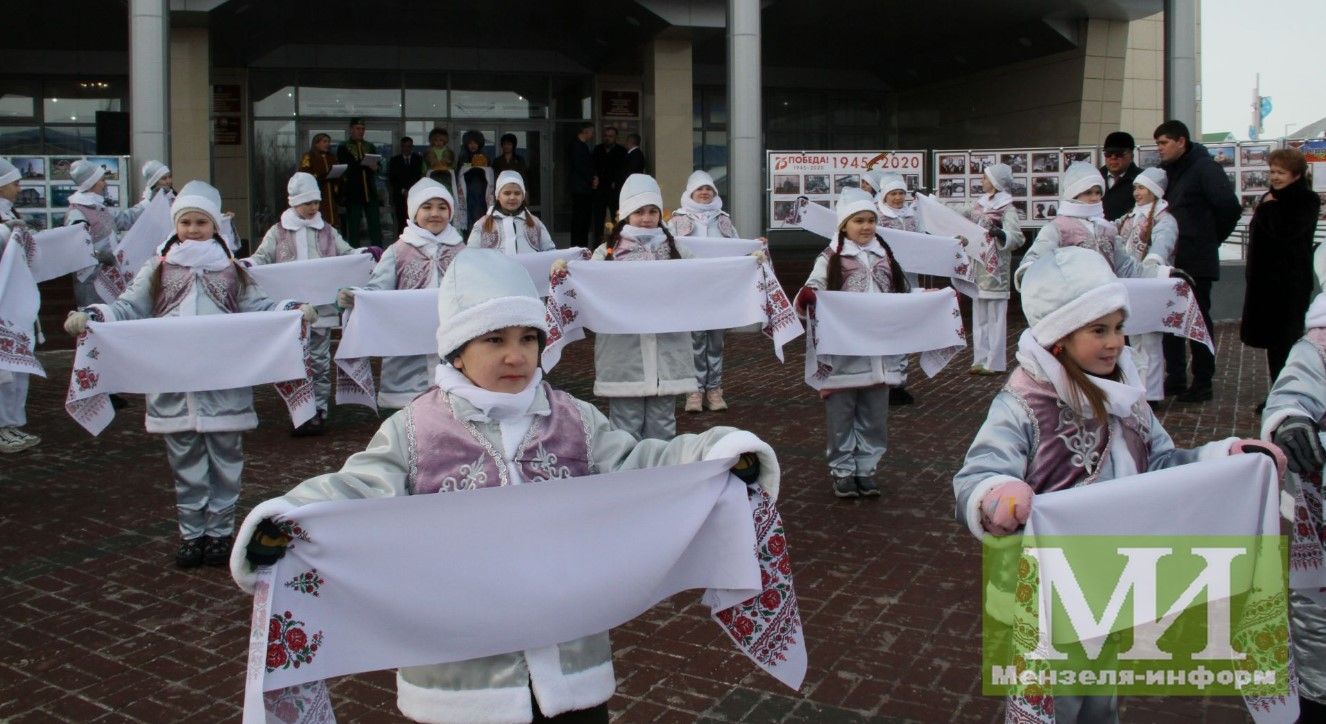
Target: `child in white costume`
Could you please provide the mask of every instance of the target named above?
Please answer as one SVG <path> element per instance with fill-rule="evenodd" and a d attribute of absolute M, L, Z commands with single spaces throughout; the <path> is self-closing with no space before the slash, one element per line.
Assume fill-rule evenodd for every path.
<path fill-rule="evenodd" d="M 271 564 L 284 554 L 284 541 L 269 519 L 306 503 L 337 499 L 416 495 L 540 483 L 550 480 L 743 455 L 737 476 L 776 495 L 780 471 L 772 449 L 751 433 L 723 426 L 666 440 L 639 439 L 609 423 L 595 407 L 543 382 L 538 362 L 547 331 L 544 306 L 523 266 L 494 250 L 470 249 L 458 255 L 442 281 L 438 301 L 439 319 L 437 384 L 383 423 L 365 450 L 350 457 L 339 471 L 306 480 L 284 496 L 257 505 L 240 530 L 244 541 L 254 541 L 248 551 L 236 550 L 231 559 L 232 572 L 240 586 L 251 592 L 254 566 Z M 519 651 L 454 663 L 407 667 L 397 670 L 398 707 L 407 718 L 426 722 L 461 721 L 524 722 L 573 712 L 573 721 L 608 722 L 606 703 L 616 686 L 607 631 L 543 648 Z M 561 468 L 556 470 L 544 463 L 551 454 Z"/>
<path fill-rule="evenodd" d="M 1091 250 L 1068 247 L 1048 250 L 1025 274 L 1021 290 L 1024 313 L 1030 326 L 1018 342 L 1018 365 L 997 397 L 953 481 L 957 519 L 977 538 L 1012 535 L 1027 521 L 1036 495 L 1231 454 L 1258 451 L 1272 456 L 1283 469 L 1283 456 L 1275 446 L 1255 440 L 1224 439 L 1190 450 L 1178 449 L 1144 400 L 1144 394 L 1121 330 L 1128 311 L 1127 292 L 1102 257 Z M 1117 722 L 1116 696 L 1075 697 L 1057 696 L 1053 700 L 1053 718 L 1059 722 Z M 1044 716 L 1043 703 L 1020 697 L 1009 698 L 1009 721 L 1035 721 Z M 992 581 L 986 598 L 1012 597 Z"/>
<path fill-rule="evenodd" d="M 595 395 L 609 398 L 610 418 L 615 426 L 641 438 L 671 439 L 675 434 L 675 395 L 693 393 L 697 388 L 691 334 L 687 332 L 657 334 L 600 334 L 595 337 Z M 690 257 L 689 252 L 680 249 L 669 231 L 661 225 L 662 197 L 656 179 L 644 174 L 633 174 L 623 183 L 619 201 L 618 218 L 607 241 L 595 250 L 593 260 L 638 262 L 657 261 Z"/>
<path fill-rule="evenodd" d="M 880 496 L 880 491 L 874 477 L 879 463 L 887 448 L 888 387 L 899 382 L 900 356 L 876 357 L 835 355 L 830 358 L 834 369 L 820 393 L 825 402 L 827 437 L 826 455 L 834 494 L 839 497 Z M 817 258 L 811 274 L 797 295 L 795 307 L 800 315 L 815 302 L 815 290 L 873 293 L 907 292 L 909 288 L 901 268 L 876 230 L 875 200 L 860 189 L 849 187 L 842 191 L 835 207 L 838 223 L 837 237 Z"/>
<path fill-rule="evenodd" d="M 1133 186 L 1134 208 L 1117 222 L 1122 243 L 1127 253 L 1146 267 L 1173 266 L 1178 230 L 1177 221 L 1167 210 L 1168 204 L 1163 198 L 1167 185 L 1167 174 L 1160 168 L 1148 168 L 1135 178 Z M 1134 349 L 1138 367 L 1146 386 L 1148 400 L 1164 400 L 1165 367 L 1161 332 L 1132 335 L 1129 342 Z"/>
<path fill-rule="evenodd" d="M 1104 218 L 1101 200 L 1105 183 L 1098 169 L 1084 162 L 1073 162 L 1064 173 L 1061 199 L 1055 219 L 1042 228 L 1014 274 L 1014 282 L 1020 286 L 1021 277 L 1039 257 L 1058 247 L 1079 246 L 1098 251 L 1118 277 L 1164 277 L 1169 275 L 1169 266 L 1153 266 L 1147 267 L 1128 253 L 1115 226 Z"/>
<path fill-rule="evenodd" d="M 282 214 L 278 222 L 269 228 L 257 249 L 243 261 L 251 265 L 261 265 L 372 252 L 368 249 L 355 249 L 344 240 L 334 226 L 325 222 L 320 213 L 322 195 L 316 178 L 309 173 L 297 172 L 287 181 L 288 207 Z M 309 332 L 309 350 L 314 370 L 314 386 L 317 414 L 291 433 L 296 436 L 322 435 L 329 407 L 331 376 L 330 329 L 339 325 L 339 315 L 334 304 L 317 306 L 318 317 Z"/>
<path fill-rule="evenodd" d="M 243 463 L 242 432 L 258 427 L 251 387 L 200 392 L 147 394 L 146 431 L 164 435 L 168 461 L 174 476 L 181 543 L 174 560 L 178 566 L 223 565 L 228 561 L 233 538 L 235 507 L 240 491 Z M 112 304 L 94 304 L 82 311 L 71 312 L 64 324 L 66 331 L 76 336 L 84 332 L 90 318 L 102 322 L 260 311 L 297 307 L 295 302 L 270 300 L 233 259 L 218 232 L 221 216 L 219 192 L 204 182 L 190 181 L 170 207 L 177 233 L 162 246 L 162 256 L 148 260 L 129 288 Z M 312 306 L 301 306 L 307 323 L 317 316 Z M 199 362 L 199 375 L 206 375 L 206 360 Z"/>
<path fill-rule="evenodd" d="M 42 441 L 39 437 L 28 433 L 21 428 L 27 424 L 26 411 L 26 401 L 29 384 L 29 375 L 25 373 L 0 371 L 0 420 L 0 453 L 15 453 L 35 447 Z M 30 234 L 26 226 L 13 210 L 13 204 L 20 191 L 20 171 L 6 160 L 0 157 L 0 257 L 4 254 L 7 246 L 16 234 Z"/>
<path fill-rule="evenodd" d="M 430 178 L 423 178 L 412 187 L 407 196 L 407 210 L 410 217 L 400 238 L 383 252 L 363 290 L 416 289 L 436 288 L 456 255 L 466 248 L 463 239 L 451 223 L 456 204 L 450 192 L 440 183 Z M 383 358 L 377 403 L 380 408 L 395 409 L 402 408 L 431 385 L 431 369 L 436 363 L 430 355 Z M 338 305 L 343 308 L 353 307 L 355 288 L 342 289 L 338 296 Z"/>
<path fill-rule="evenodd" d="M 150 202 L 159 192 L 167 195 L 168 200 L 173 201 L 176 195 L 173 186 L 173 177 L 171 169 L 159 161 L 155 160 L 149 160 L 141 167 L 141 173 L 143 180 L 143 187 L 140 200 Z"/>
<path fill-rule="evenodd" d="M 93 242 L 93 252 L 101 268 L 118 277 L 118 269 L 114 251 L 121 231 L 127 231 L 147 207 L 145 200 L 128 209 L 113 209 L 107 206 L 104 194 L 107 184 L 104 178 L 105 168 L 85 159 L 79 159 L 70 165 L 70 175 L 78 191 L 68 198 L 69 208 L 65 218 L 65 226 L 82 223 L 87 227 Z M 76 304 L 83 306 L 103 301 L 94 284 L 97 268 L 90 267 L 75 274 L 74 292 Z"/>
<path fill-rule="evenodd" d="M 977 272 L 978 297 L 973 300 L 972 310 L 973 366 L 970 373 L 993 375 L 1006 371 L 1007 310 L 1010 293 L 1010 276 L 1012 252 L 1021 247 L 1025 240 L 1011 194 L 1013 179 L 1011 167 L 1003 163 L 986 166 L 981 176 L 982 194 L 963 211 L 966 217 L 986 230 L 987 238 L 963 240 Z"/>
<path fill-rule="evenodd" d="M 696 170 L 689 177 L 678 208 L 665 225 L 674 237 L 696 237 L 737 238 L 738 234 L 728 213 L 722 210 L 723 203 L 712 177 L 704 170 Z M 728 406 L 723 396 L 722 373 L 724 330 L 706 330 L 692 333 L 693 352 L 699 390 L 688 394 L 684 406 L 686 412 L 700 412 L 707 406 L 710 411 L 725 411 Z"/>
<path fill-rule="evenodd" d="M 466 244 L 470 247 L 497 249 L 507 254 L 527 253 L 552 250 L 556 247 L 546 227 L 527 207 L 527 193 L 523 177 L 516 171 L 506 170 L 497 175 L 495 204 L 470 229 Z"/>

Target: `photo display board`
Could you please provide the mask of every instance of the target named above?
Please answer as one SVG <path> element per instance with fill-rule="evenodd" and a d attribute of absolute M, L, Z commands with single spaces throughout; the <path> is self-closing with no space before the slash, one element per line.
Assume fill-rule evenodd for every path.
<path fill-rule="evenodd" d="M 39 230 L 62 226 L 69 206 L 68 197 L 77 191 L 70 177 L 69 170 L 74 161 L 84 158 L 105 168 L 107 185 L 105 196 L 108 206 L 119 208 L 133 205 L 134 199 L 127 198 L 133 185 L 126 176 L 133 174 L 129 156 L 66 156 L 15 155 L 6 157 L 20 172 L 20 193 L 14 204 L 14 212 L 32 228 Z"/>
<path fill-rule="evenodd" d="M 986 167 L 998 163 L 1004 163 L 1012 167 L 1014 182 L 1010 190 L 1021 221 L 1027 226 L 1039 226 L 1053 220 L 1057 214 L 1062 174 L 1069 164 L 1078 160 L 1099 167 L 1099 150 L 1093 146 L 963 150 L 937 150 L 932 152 L 934 187 L 936 197 L 946 204 L 959 209 L 982 195 L 981 178 Z"/>
<path fill-rule="evenodd" d="M 767 151 L 767 168 L 770 228 L 774 230 L 800 228 L 801 208 L 812 202 L 831 209 L 843 187 L 858 187 L 861 174 L 874 169 L 901 174 L 907 183 L 910 192 L 925 187 L 925 151 Z"/>

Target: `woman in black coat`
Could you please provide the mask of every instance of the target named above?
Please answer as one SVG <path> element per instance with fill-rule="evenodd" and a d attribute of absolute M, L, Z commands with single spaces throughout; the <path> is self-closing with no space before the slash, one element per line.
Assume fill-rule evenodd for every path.
<path fill-rule="evenodd" d="M 1250 222 L 1246 272 L 1246 291 L 1240 337 L 1246 345 L 1266 349 L 1270 379 L 1273 384 L 1284 365 L 1291 347 L 1304 334 L 1304 317 L 1310 304 L 1314 285 L 1312 268 L 1313 240 L 1321 201 L 1305 178 L 1306 162 L 1302 153 L 1292 149 L 1280 149 L 1269 154 L 1269 190 L 1261 199 Z"/>

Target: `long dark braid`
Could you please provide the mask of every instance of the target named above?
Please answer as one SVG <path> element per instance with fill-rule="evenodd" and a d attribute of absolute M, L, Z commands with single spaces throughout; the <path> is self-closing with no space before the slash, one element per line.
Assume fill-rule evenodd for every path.
<path fill-rule="evenodd" d="M 177 235 L 173 235 L 165 244 L 160 255 L 162 263 L 158 264 L 153 273 L 150 290 L 152 300 L 156 300 L 160 292 L 162 268 L 166 256 L 172 247 L 183 242 Z M 223 250 L 231 260 L 237 274 L 237 277 L 241 290 L 245 289 L 252 280 L 242 265 L 235 261 L 233 254 L 224 240 L 219 233 L 215 233 L 213 239 Z"/>

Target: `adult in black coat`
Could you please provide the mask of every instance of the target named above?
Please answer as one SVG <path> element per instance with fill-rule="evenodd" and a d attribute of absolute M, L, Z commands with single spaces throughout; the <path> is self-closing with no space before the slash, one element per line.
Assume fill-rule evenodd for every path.
<path fill-rule="evenodd" d="M 1321 203 L 1305 177 L 1306 161 L 1302 153 L 1292 149 L 1280 149 L 1271 153 L 1268 160 L 1270 189 L 1262 198 L 1249 225 L 1246 274 L 1247 282 L 1240 333 L 1241 340 L 1249 346 L 1266 349 L 1270 382 L 1274 383 L 1285 363 L 1291 347 L 1304 334 L 1304 318 L 1310 304 L 1314 285 L 1312 266 L 1314 235 Z"/>
<path fill-rule="evenodd" d="M 598 243 L 604 233 L 604 222 L 606 217 L 610 223 L 615 221 L 621 182 L 625 179 L 622 173 L 626 153 L 624 148 L 616 142 L 617 130 L 611 126 L 603 128 L 603 141 L 593 149 L 593 161 L 594 173 L 598 179 L 592 211 L 591 230 L 594 242 Z"/>
<path fill-rule="evenodd" d="M 400 154 L 391 158 L 388 163 L 388 183 L 391 190 L 391 197 L 397 233 L 402 234 L 407 220 L 407 203 L 408 191 L 423 175 L 423 155 L 413 150 L 413 139 L 407 136 L 400 139 Z"/>
<path fill-rule="evenodd" d="M 1219 277 L 1219 247 L 1233 231 L 1241 214 L 1239 201 L 1223 168 L 1214 161 L 1205 147 L 1192 142 L 1186 125 L 1176 120 L 1169 120 L 1158 126 L 1154 134 L 1163 169 L 1167 172 L 1168 182 L 1165 198 L 1179 227 L 1174 266 L 1188 273 L 1194 280 L 1193 291 L 1208 328 L 1212 328 L 1210 313 L 1210 287 Z M 1168 335 L 1164 341 L 1167 374 L 1165 386 L 1166 394 L 1177 394 L 1180 402 L 1205 402 L 1213 398 L 1212 381 L 1215 370 L 1214 356 L 1205 345 Z M 1192 351 L 1192 384 L 1188 385 L 1186 347 Z"/>
<path fill-rule="evenodd" d="M 568 162 L 568 187 L 572 198 L 571 245 L 585 247 L 589 246 L 589 235 L 594 191 L 599 181 L 594 172 L 592 154 L 589 144 L 593 137 L 594 128 L 592 123 L 582 123 L 575 137 L 569 143 L 567 152 Z"/>
<path fill-rule="evenodd" d="M 1133 161 L 1135 142 L 1131 135 L 1121 130 L 1108 134 L 1103 145 L 1104 164 L 1099 170 L 1106 183 L 1102 201 L 1105 219 L 1113 221 L 1121 218 L 1133 209 L 1135 202 L 1132 195 L 1134 179 L 1141 173 L 1141 169 Z"/>
<path fill-rule="evenodd" d="M 632 133 L 626 136 L 626 147 L 623 166 L 618 188 L 624 183 L 626 178 L 634 174 L 646 174 L 646 160 L 640 146 L 641 138 L 638 134 Z"/>
<path fill-rule="evenodd" d="M 350 246 L 360 247 L 360 220 L 366 219 L 368 245 L 382 246 L 380 223 L 379 200 L 376 187 L 378 166 L 375 146 L 364 139 L 366 125 L 362 119 L 356 118 L 350 121 L 348 139 L 339 145 L 336 152 L 338 164 L 345 164 L 347 168 L 343 176 L 341 189 L 347 209 L 345 237 Z"/>

